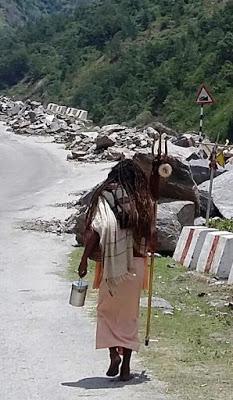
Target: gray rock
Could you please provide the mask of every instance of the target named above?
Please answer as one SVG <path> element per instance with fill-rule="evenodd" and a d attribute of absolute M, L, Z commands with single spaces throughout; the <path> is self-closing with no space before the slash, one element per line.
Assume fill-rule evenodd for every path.
<path fill-rule="evenodd" d="M 75 140 L 73 141 L 71 145 L 70 144 L 68 148 L 71 149 L 75 148 L 77 146 L 81 143 L 82 143 L 82 141 L 81 137 L 77 136 L 75 136 Z"/>
<path fill-rule="evenodd" d="M 67 123 L 65 121 L 59 120 L 55 120 L 50 124 L 49 131 L 50 132 L 52 133 L 64 131 L 66 128 L 67 130 Z"/>
<path fill-rule="evenodd" d="M 80 137 L 83 138 L 87 138 L 91 141 L 95 141 L 97 139 L 99 132 L 95 131 L 88 131 L 90 132 L 86 131 L 88 132 L 79 132 Z"/>
<path fill-rule="evenodd" d="M 153 128 L 151 127 L 147 127 L 143 132 L 144 134 L 153 139 L 158 139 L 159 137 L 159 132 Z"/>
<path fill-rule="evenodd" d="M 102 127 L 101 130 L 104 134 L 110 134 L 114 132 L 122 131 L 128 128 L 126 126 L 122 126 L 118 124 L 113 124 L 111 125 L 107 125 Z"/>
<path fill-rule="evenodd" d="M 103 150 L 108 149 L 108 147 L 114 146 L 115 143 L 116 142 L 107 136 L 105 135 L 99 135 L 96 140 L 96 150 Z"/>
<path fill-rule="evenodd" d="M 35 132 L 33 129 L 27 128 L 24 130 L 24 134 L 29 135 L 33 135 Z"/>
<path fill-rule="evenodd" d="M 197 226 L 204 226 L 206 223 L 206 219 L 202 217 L 199 217 L 194 220 L 194 225 Z"/>
<path fill-rule="evenodd" d="M 148 145 L 148 144 L 146 140 L 142 140 L 140 143 L 140 147 L 143 148 L 147 147 Z"/>
<path fill-rule="evenodd" d="M 34 130 L 34 131 L 42 129 L 40 130 L 46 130 L 46 125 L 43 123 L 34 123 L 36 124 L 32 124 L 28 127 L 33 130 Z"/>
<path fill-rule="evenodd" d="M 179 136 L 178 137 L 178 138 L 173 139 L 172 142 L 174 145 L 183 147 L 187 148 L 188 147 L 194 147 L 195 145 L 195 139 L 191 136 L 193 135 L 188 134 L 184 134 Z"/>
<path fill-rule="evenodd" d="M 28 113 L 30 120 L 32 123 L 36 122 L 37 116 L 37 114 L 33 111 L 29 111 Z"/>
<path fill-rule="evenodd" d="M 233 169 L 215 178 L 213 184 L 213 190 L 212 197 L 214 205 L 223 217 L 229 219 L 233 219 L 233 198 L 232 191 L 233 173 Z M 207 181 L 198 186 L 199 190 L 204 191 L 208 196 L 209 181 Z"/>
<path fill-rule="evenodd" d="M 107 160 L 114 161 L 118 161 L 122 160 L 126 158 L 133 158 L 135 152 L 127 148 L 122 147 L 122 148 L 115 147 L 111 147 L 111 148 L 105 151 L 104 153 Z"/>
<path fill-rule="evenodd" d="M 166 126 L 160 122 L 156 121 L 154 121 L 149 125 L 159 132 L 165 133 L 170 136 L 172 137 L 173 136 L 177 136 L 177 132 L 174 130 Z"/>
<path fill-rule="evenodd" d="M 29 126 L 31 124 L 30 121 L 25 120 L 19 123 L 19 128 L 22 129 Z"/>
<path fill-rule="evenodd" d="M 227 162 L 225 167 L 227 171 L 228 170 L 232 170 L 233 168 L 233 157 L 232 157 L 230 158 L 229 158 Z"/>
<path fill-rule="evenodd" d="M 15 105 L 11 108 L 8 110 L 8 115 L 10 116 L 14 116 L 18 114 L 19 114 L 20 111 L 23 106 L 21 103 L 15 103 Z"/>
<path fill-rule="evenodd" d="M 210 179 L 210 175 L 209 160 L 207 159 L 200 159 L 196 160 L 190 160 L 189 162 L 190 166 L 193 176 L 194 180 L 197 184 L 198 185 Z M 227 171 L 224 168 L 220 167 L 219 167 L 215 174 L 215 176 L 218 176 L 222 174 Z"/>
<path fill-rule="evenodd" d="M 208 190 L 201 190 L 199 186 L 198 188 L 199 188 L 200 207 L 200 215 L 205 218 L 206 216 L 208 201 Z M 213 200 L 211 200 L 210 209 L 210 216 L 211 218 L 216 216 L 218 213 L 218 211 L 215 206 L 213 202 Z"/>
<path fill-rule="evenodd" d="M 134 144 L 131 144 L 128 146 L 129 150 L 135 150 L 136 147 L 138 147 Z"/>
<path fill-rule="evenodd" d="M 175 309 L 174 308 L 169 302 L 162 298 L 158 297 L 152 297 L 152 303 L 151 303 L 153 308 L 156 308 L 166 310 L 171 312 Z M 147 308 L 148 306 L 148 298 L 146 297 L 142 297 L 140 301 L 140 306 L 144 308 Z"/>
<path fill-rule="evenodd" d="M 84 151 L 82 151 L 74 149 L 74 150 L 71 151 L 72 157 L 75 160 L 80 160 L 82 161 L 86 155 L 86 152 Z"/>
<path fill-rule="evenodd" d="M 190 159 L 190 157 L 194 155 L 198 155 L 199 150 L 195 147 L 189 147 L 185 148 L 185 147 L 178 146 L 174 144 L 170 141 L 167 142 L 168 148 L 168 154 L 171 156 L 184 160 Z M 159 142 L 158 144 L 158 140 L 155 145 L 155 152 L 157 153 Z M 163 152 L 164 150 L 164 143 L 163 145 Z"/>
<path fill-rule="evenodd" d="M 49 126 L 51 125 L 55 118 L 56 117 L 52 114 L 46 114 L 44 115 L 45 119 L 46 125 Z"/>
<path fill-rule="evenodd" d="M 41 104 L 41 103 L 37 101 L 30 101 L 30 105 L 33 110 L 42 105 Z"/>
<path fill-rule="evenodd" d="M 183 226 L 192 225 L 194 224 L 195 207 L 193 203 L 188 201 L 172 201 L 170 202 L 162 203 L 158 205 L 157 227 L 158 233 L 158 251 L 163 252 L 169 253 L 173 253 L 175 249 L 178 240 Z"/>

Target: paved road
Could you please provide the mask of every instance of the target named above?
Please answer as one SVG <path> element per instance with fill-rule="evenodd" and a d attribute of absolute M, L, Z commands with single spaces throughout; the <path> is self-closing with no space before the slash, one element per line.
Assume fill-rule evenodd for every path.
<path fill-rule="evenodd" d="M 30 138 L 17 137 L 5 132 L 4 126 L 0 125 L 0 384 L 1 400 L 73 400 L 90 397 L 94 400 L 104 398 L 111 400 L 124 398 L 164 400 L 168 398 L 161 394 L 162 386 L 158 383 L 142 376 L 127 385 L 123 385 L 114 380 L 109 380 L 103 376 L 107 365 L 107 352 L 94 350 L 94 324 L 89 320 L 86 309 L 74 309 L 68 305 L 70 284 L 60 275 L 65 271 L 68 253 L 72 250 L 73 237 L 22 231 L 16 227 L 20 220 L 37 217 L 48 218 L 55 216 L 64 217 L 67 212 L 63 209 L 51 207 L 56 202 L 68 201 L 68 193 L 90 187 L 106 176 L 107 170 L 106 165 L 86 167 L 69 164 L 65 161 L 66 153 L 61 147 Z M 140 375 L 142 368 L 136 359 L 133 366 Z"/>

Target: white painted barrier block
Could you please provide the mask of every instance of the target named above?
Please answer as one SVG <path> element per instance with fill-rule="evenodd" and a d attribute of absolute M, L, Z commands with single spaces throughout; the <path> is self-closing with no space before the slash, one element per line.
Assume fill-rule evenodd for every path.
<path fill-rule="evenodd" d="M 62 115 L 66 114 L 67 107 L 65 106 L 61 106 L 60 108 L 60 112 Z"/>
<path fill-rule="evenodd" d="M 73 108 L 70 108 L 69 111 L 68 115 L 71 116 L 75 117 L 76 113 L 77 113 L 77 109 Z"/>
<path fill-rule="evenodd" d="M 231 285 L 233 284 L 233 264 L 232 264 L 229 276 L 228 280 L 228 284 Z"/>
<path fill-rule="evenodd" d="M 47 107 L 47 111 L 48 110 L 52 112 L 56 112 L 58 105 L 57 105 L 54 103 L 49 103 Z"/>
<path fill-rule="evenodd" d="M 49 103 L 47 107 L 47 110 L 53 112 L 54 114 L 58 114 L 67 115 L 84 121 L 87 120 L 88 112 L 84 110 L 79 110 L 75 108 L 64 106 L 60 106 L 54 103 Z"/>
<path fill-rule="evenodd" d="M 88 112 L 84 110 L 79 110 L 81 111 L 79 117 L 82 121 L 86 121 L 88 116 Z"/>
<path fill-rule="evenodd" d="M 231 269 L 233 262 L 233 234 L 229 234 L 221 236 L 220 235 L 219 239 L 213 259 L 212 265 L 211 266 L 210 273 L 215 275 L 222 279 L 228 279 L 231 271 Z"/>
<path fill-rule="evenodd" d="M 195 229 L 191 243 L 186 256 L 183 263 L 184 266 L 192 270 L 195 270 L 197 266 L 197 262 L 199 257 L 207 234 L 214 231 L 218 231 L 217 230 L 213 228 L 201 227 L 197 227 L 200 229 Z"/>
<path fill-rule="evenodd" d="M 208 229 L 207 228 L 200 226 L 185 226 L 183 228 L 178 241 L 175 251 L 173 255 L 173 259 L 177 262 L 183 264 L 191 245 L 195 231 L 202 230 Z"/>
<path fill-rule="evenodd" d="M 215 231 L 207 234 L 201 250 L 201 252 L 197 262 L 197 266 L 196 271 L 201 272 L 209 273 L 211 269 L 218 243 L 221 236 L 229 235 L 233 235 L 232 234 L 226 231 Z"/>
<path fill-rule="evenodd" d="M 190 231 L 193 227 L 191 226 L 184 226 L 182 230 L 177 243 L 173 256 L 173 258 L 176 262 L 180 262 L 181 257 L 185 244 L 186 241 Z"/>
<path fill-rule="evenodd" d="M 57 108 L 56 112 L 60 114 L 61 112 L 62 106 L 57 106 Z"/>

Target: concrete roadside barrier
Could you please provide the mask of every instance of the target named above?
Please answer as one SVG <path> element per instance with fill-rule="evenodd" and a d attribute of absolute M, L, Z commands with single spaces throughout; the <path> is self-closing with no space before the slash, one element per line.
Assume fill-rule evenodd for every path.
<path fill-rule="evenodd" d="M 59 110 L 58 112 L 63 115 L 65 115 L 67 110 L 67 107 L 65 106 L 61 106 L 60 105 Z"/>
<path fill-rule="evenodd" d="M 86 121 L 88 116 L 88 112 L 86 110 L 82 110 L 70 107 L 59 105 L 58 105 L 54 103 L 49 103 L 47 107 L 47 110 L 55 114 L 67 115 L 67 116 L 71 117 L 84 121 Z"/>
<path fill-rule="evenodd" d="M 217 268 L 216 266 L 217 261 L 213 261 L 215 260 L 216 253 L 220 254 L 222 252 L 219 252 L 218 248 L 219 242 L 221 237 L 226 236 L 232 236 L 232 233 L 225 231 L 213 231 L 215 232 L 210 232 L 207 234 L 201 250 L 200 255 L 197 262 L 197 266 L 196 270 L 199 272 L 206 273 L 210 273 L 212 268 L 213 271 L 213 265 L 215 265 L 215 269 Z"/>
<path fill-rule="evenodd" d="M 183 265 L 191 270 L 196 270 L 197 266 L 197 263 L 206 237 L 208 233 L 212 232 L 217 231 L 217 230 L 213 228 L 201 227 L 199 229 L 195 229 L 193 236 L 193 238 L 190 246 L 187 252 L 187 254 L 184 260 Z"/>
<path fill-rule="evenodd" d="M 47 107 L 47 110 L 52 112 L 55 113 L 57 112 L 59 106 L 57 104 L 53 103 L 49 103 Z"/>
<path fill-rule="evenodd" d="M 183 228 L 178 241 L 175 251 L 173 255 L 173 259 L 177 262 L 182 263 L 180 264 L 185 265 L 188 267 L 191 261 L 192 257 L 197 241 L 200 232 L 204 232 L 208 230 L 208 228 L 201 226 L 185 226 Z"/>
<path fill-rule="evenodd" d="M 233 234 L 229 234 L 225 235 L 220 235 L 219 238 L 215 253 L 214 255 L 212 264 L 210 269 L 210 273 L 222 279 L 228 279 L 230 275 L 231 270 L 233 263 Z"/>
<path fill-rule="evenodd" d="M 228 280 L 228 284 L 231 285 L 233 285 L 233 265 L 232 263 L 231 269 Z"/>
<path fill-rule="evenodd" d="M 88 112 L 84 110 L 80 110 L 79 120 L 80 118 L 82 121 L 86 121 L 88 117 Z"/>

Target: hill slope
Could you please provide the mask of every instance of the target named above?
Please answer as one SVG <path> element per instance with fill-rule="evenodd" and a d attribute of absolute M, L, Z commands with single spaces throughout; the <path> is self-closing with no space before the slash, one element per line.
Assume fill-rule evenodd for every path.
<path fill-rule="evenodd" d="M 79 0 L 0 0 L 0 19 L 1 25 L 6 25 L 8 24 L 12 26 L 23 23 L 29 20 L 34 20 L 44 14 L 47 14 L 62 11 L 72 7 L 79 4 Z"/>
<path fill-rule="evenodd" d="M 88 109 L 95 121 L 110 122 L 134 121 L 137 116 L 137 122 L 146 121 L 151 118 L 151 114 L 175 128 L 184 129 L 198 129 L 199 109 L 195 104 L 195 96 L 198 86 L 204 81 L 208 84 L 217 100 L 216 105 L 205 108 L 206 112 L 205 126 L 210 134 L 215 136 L 220 132 L 222 137 L 230 135 L 233 129 L 233 98 L 232 94 L 233 76 L 233 1 L 179 0 L 172 2 L 168 0 L 105 0 L 78 9 L 73 16 L 52 16 L 18 31 L 16 36 L 8 37 L 0 42 L 1 59 L 0 64 L 0 89 L 23 95 L 32 95 L 47 101 L 52 100 Z"/>

